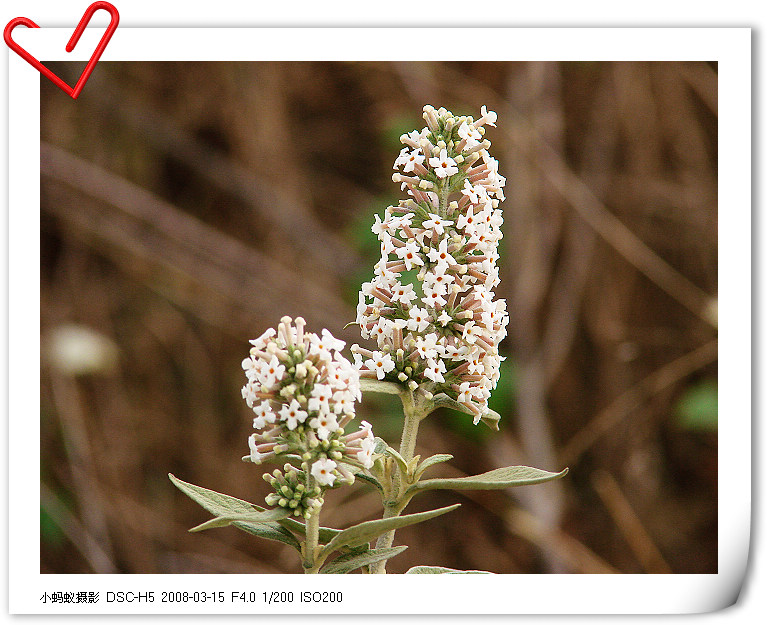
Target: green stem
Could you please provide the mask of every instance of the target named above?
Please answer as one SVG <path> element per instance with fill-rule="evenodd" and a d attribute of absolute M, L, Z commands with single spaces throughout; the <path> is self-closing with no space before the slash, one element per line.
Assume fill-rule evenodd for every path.
<path fill-rule="evenodd" d="M 317 560 L 319 540 L 320 514 L 321 507 L 306 520 L 306 540 L 304 546 L 304 572 L 307 574 L 317 574 L 323 562 Z M 315 485 L 312 476 L 309 476 L 307 483 L 307 488 L 312 489 Z"/>
<path fill-rule="evenodd" d="M 443 178 L 440 182 L 440 185 L 438 194 L 439 202 L 439 206 L 438 211 L 441 217 L 446 217 L 447 213 L 448 195 L 449 197 L 447 182 L 447 178 Z"/>
<path fill-rule="evenodd" d="M 411 392 L 407 392 L 400 395 L 403 405 L 404 416 L 405 416 L 399 453 L 408 465 L 414 456 L 417 435 L 420 422 L 428 413 L 427 406 L 417 401 Z M 401 471 L 397 468 L 396 475 L 397 482 L 392 490 L 393 501 L 385 502 L 383 519 L 398 517 L 409 502 L 409 498 L 404 495 L 409 484 L 407 475 L 403 475 Z M 378 537 L 376 544 L 376 549 L 383 548 L 388 548 L 392 546 L 396 530 L 392 530 Z M 379 574 L 385 574 L 386 561 L 381 561 L 370 566 L 370 573 Z"/>
<path fill-rule="evenodd" d="M 414 398 L 412 393 L 408 392 L 401 396 L 405 418 L 399 453 L 408 464 L 414 456 L 417 435 L 420 422 L 424 418 L 423 410 Z M 400 491 L 399 495 L 403 494 Z"/>

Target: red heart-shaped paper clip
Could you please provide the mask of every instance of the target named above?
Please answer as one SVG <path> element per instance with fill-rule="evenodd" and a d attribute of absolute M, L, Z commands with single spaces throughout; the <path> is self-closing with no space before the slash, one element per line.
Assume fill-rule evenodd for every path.
<path fill-rule="evenodd" d="M 37 24 L 28 18 L 18 17 L 11 20 L 4 29 L 4 40 L 9 47 L 75 100 L 80 94 L 118 25 L 119 21 L 119 14 L 116 8 L 108 2 L 98 1 L 90 5 L 86 10 L 71 37 L 66 47 L 66 52 L 71 52 L 76 45 L 94 13 L 99 9 L 104 9 L 110 13 L 110 22 L 100 41 L 75 86 L 71 87 L 13 40 L 11 35 L 14 28 L 21 25 L 31 28 L 40 28 Z"/>

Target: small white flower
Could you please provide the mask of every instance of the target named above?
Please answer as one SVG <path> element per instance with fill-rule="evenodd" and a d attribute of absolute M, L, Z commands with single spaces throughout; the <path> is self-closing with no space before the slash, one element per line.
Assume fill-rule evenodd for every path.
<path fill-rule="evenodd" d="M 436 291 L 440 294 L 443 295 L 447 294 L 450 285 L 456 278 L 451 274 L 443 272 L 427 272 L 424 278 L 424 290 Z"/>
<path fill-rule="evenodd" d="M 258 453 L 256 442 L 256 435 L 252 434 L 248 440 L 250 451 L 250 460 L 254 463 L 259 464 L 262 458 L 262 454 Z"/>
<path fill-rule="evenodd" d="M 455 174 L 459 171 L 457 164 L 453 158 L 447 156 L 447 152 L 445 148 L 440 151 L 439 157 L 433 157 L 429 159 L 429 164 L 434 170 L 436 175 L 440 178 L 444 178 Z"/>
<path fill-rule="evenodd" d="M 318 484 L 332 486 L 337 476 L 333 472 L 337 466 L 335 462 L 327 458 L 323 458 L 314 462 L 311 469 L 311 475 L 314 477 Z"/>
<path fill-rule="evenodd" d="M 414 290 L 412 284 L 403 285 L 398 283 L 396 287 L 393 290 L 393 294 L 392 299 L 401 303 L 406 306 L 409 306 L 413 300 L 417 299 L 417 295 Z"/>
<path fill-rule="evenodd" d="M 307 417 L 307 412 L 303 411 L 300 405 L 296 399 L 293 399 L 289 405 L 284 405 L 280 411 L 280 420 L 286 422 L 288 429 L 293 430 L 297 427 L 299 423 L 303 423 Z"/>
<path fill-rule="evenodd" d="M 253 427 L 257 429 L 263 429 L 267 423 L 274 423 L 276 419 L 276 416 L 272 409 L 270 402 L 267 400 L 261 402 L 257 408 L 253 408 L 257 415 L 253 421 Z"/>
<path fill-rule="evenodd" d="M 387 267 L 388 261 L 387 257 L 382 257 L 376 264 L 374 267 L 374 271 L 377 275 L 383 279 L 390 280 L 396 280 L 399 276 L 399 272 L 392 271 Z"/>
<path fill-rule="evenodd" d="M 480 110 L 481 116 L 482 114 L 481 120 L 482 120 L 489 125 L 494 127 L 496 126 L 495 122 L 497 121 L 497 114 L 492 111 L 487 111 L 486 106 L 482 105 Z"/>
<path fill-rule="evenodd" d="M 400 247 L 395 250 L 396 255 L 405 262 L 406 268 L 408 270 L 412 269 L 413 265 L 423 265 L 424 263 L 420 256 L 417 244 L 412 240 L 407 242 L 404 246 Z"/>
<path fill-rule="evenodd" d="M 446 226 L 453 225 L 454 221 L 447 220 L 442 218 L 438 215 L 429 212 L 429 219 L 422 222 L 423 227 L 427 229 L 432 230 L 441 236 L 444 232 L 444 229 Z"/>
<path fill-rule="evenodd" d="M 256 394 L 259 389 L 253 382 L 249 380 L 247 384 L 243 386 L 241 390 L 242 398 L 246 400 L 247 405 L 252 409 L 257 398 Z"/>
<path fill-rule="evenodd" d="M 420 357 L 424 360 L 437 358 L 438 352 L 437 333 L 430 333 L 425 336 L 416 338 L 416 348 Z"/>
<path fill-rule="evenodd" d="M 384 221 L 383 223 L 377 213 L 374 217 L 374 224 L 371 229 L 373 233 L 380 237 L 386 230 L 386 225 Z"/>
<path fill-rule="evenodd" d="M 329 403 L 332 396 L 332 390 L 330 386 L 326 384 L 315 384 L 311 392 L 311 396 L 308 402 L 308 411 L 318 411 L 324 413 L 330 412 Z"/>
<path fill-rule="evenodd" d="M 397 230 L 411 225 L 412 221 L 412 214 L 405 214 L 407 215 L 389 217 L 388 221 L 390 222 L 390 232 L 393 232 Z"/>
<path fill-rule="evenodd" d="M 479 144 L 482 139 L 482 136 L 478 130 L 473 125 L 469 125 L 465 120 L 458 129 L 458 135 L 467 142 L 464 150 L 473 148 Z"/>
<path fill-rule="evenodd" d="M 394 326 L 394 324 L 392 320 L 383 317 L 378 319 L 378 321 L 372 329 L 371 335 L 376 338 L 380 348 L 388 341 L 391 340 Z"/>
<path fill-rule="evenodd" d="M 470 382 L 464 382 L 459 385 L 459 393 L 457 399 L 458 403 L 466 403 L 470 401 L 472 397 L 470 390 Z"/>
<path fill-rule="evenodd" d="M 401 149 L 399 154 L 393 165 L 393 169 L 397 169 L 406 163 L 406 160 L 409 153 L 409 148 L 405 147 Z"/>
<path fill-rule="evenodd" d="M 285 373 L 285 367 L 279 361 L 274 354 L 268 364 L 260 369 L 259 381 L 263 386 L 270 387 L 274 386 L 278 381 L 282 379 Z"/>
<path fill-rule="evenodd" d="M 441 360 L 431 360 L 427 361 L 428 366 L 424 372 L 424 375 L 436 383 L 444 383 L 445 379 L 442 374 L 446 372 L 446 368 L 445 363 Z"/>
<path fill-rule="evenodd" d="M 478 220 L 474 213 L 474 205 L 469 205 L 466 213 L 459 216 L 456 224 L 459 229 L 464 230 L 465 233 L 470 236 L 474 233 Z"/>
<path fill-rule="evenodd" d="M 423 139 L 427 133 L 425 128 L 424 131 L 419 132 L 419 131 L 414 130 L 409 133 L 403 136 L 407 141 L 416 145 L 420 144 L 421 139 Z"/>
<path fill-rule="evenodd" d="M 392 371 L 395 367 L 395 363 L 389 354 L 383 354 L 377 351 L 372 353 L 374 357 L 366 361 L 365 364 L 371 371 L 375 371 L 378 379 L 380 380 L 384 378 L 386 373 Z"/>
<path fill-rule="evenodd" d="M 276 336 L 277 332 L 275 328 L 268 328 L 262 335 L 256 339 L 250 341 L 251 345 L 253 345 L 256 349 L 260 351 L 264 350 L 266 346 L 274 336 Z"/>
<path fill-rule="evenodd" d="M 319 416 L 312 419 L 308 424 L 317 432 L 317 437 L 321 440 L 327 440 L 331 434 L 339 429 L 339 426 L 333 413 L 329 414 L 322 414 Z"/>
<path fill-rule="evenodd" d="M 351 415 L 354 414 L 354 396 L 348 391 L 339 390 L 334 393 L 333 398 L 333 412 L 337 415 L 342 414 L 347 414 Z"/>
<path fill-rule="evenodd" d="M 458 264 L 454 257 L 448 252 L 448 238 L 443 238 L 440 242 L 437 249 L 431 249 L 427 252 L 427 256 L 432 263 L 437 263 L 437 266 L 443 268 L 443 270 L 447 268 Z"/>
<path fill-rule="evenodd" d="M 241 364 L 242 368 L 245 372 L 248 379 L 253 380 L 257 378 L 257 363 L 255 359 L 251 356 L 243 360 Z"/>
<path fill-rule="evenodd" d="M 462 337 L 467 343 L 472 344 L 476 342 L 477 336 L 481 336 L 481 331 L 476 325 L 474 321 L 468 321 L 464 326 Z"/>
<path fill-rule="evenodd" d="M 394 163 L 400 166 L 404 165 L 403 172 L 410 172 L 414 171 L 416 165 L 420 165 L 425 161 L 425 156 L 420 149 L 414 149 L 410 152 L 403 148 L 404 155 L 402 152 L 396 162 Z"/>
<path fill-rule="evenodd" d="M 396 248 L 392 237 L 389 233 L 385 232 L 380 236 L 381 244 L 381 253 L 382 257 L 387 257 L 391 254 L 396 252 Z"/>
<path fill-rule="evenodd" d="M 346 344 L 345 342 L 337 339 L 326 329 L 322 329 L 322 340 L 326 347 L 331 350 L 338 351 L 342 351 Z"/>
<path fill-rule="evenodd" d="M 321 338 L 313 333 L 307 333 L 310 341 L 310 346 L 309 353 L 312 355 L 318 355 L 321 359 L 330 358 L 330 345 L 326 344 L 325 335 Z"/>
<path fill-rule="evenodd" d="M 427 311 L 418 307 L 412 307 L 409 312 L 408 329 L 414 332 L 423 332 L 428 327 L 430 320 Z"/>
<path fill-rule="evenodd" d="M 369 431 L 368 436 L 360 442 L 361 451 L 357 452 L 356 457 L 365 469 L 369 469 L 373 466 L 373 462 L 372 458 L 375 445 L 374 437 L 371 431 Z"/>
<path fill-rule="evenodd" d="M 451 320 L 452 322 L 452 318 L 444 309 L 439 316 L 438 320 L 443 327 L 445 327 Z"/>
<path fill-rule="evenodd" d="M 443 296 L 438 290 L 432 290 L 426 293 L 422 299 L 422 301 L 425 305 L 430 306 L 434 308 L 440 308 L 444 307 L 447 301 Z"/>
<path fill-rule="evenodd" d="M 483 375 L 485 368 L 479 356 L 469 360 L 468 370 L 470 374 L 479 375 Z"/>

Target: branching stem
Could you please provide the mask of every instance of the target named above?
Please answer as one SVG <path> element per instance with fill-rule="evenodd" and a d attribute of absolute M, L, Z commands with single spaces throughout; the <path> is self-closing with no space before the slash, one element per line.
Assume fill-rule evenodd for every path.
<path fill-rule="evenodd" d="M 404 417 L 405 415 L 401 442 L 399 452 L 406 464 L 410 464 L 414 456 L 417 436 L 420 421 L 428 415 L 432 408 L 432 404 L 414 396 L 412 392 L 408 391 L 400 395 L 403 405 Z M 393 497 L 389 502 L 385 502 L 383 518 L 385 519 L 399 516 L 406 506 L 410 499 L 406 492 L 411 483 L 408 475 L 403 473 L 401 469 L 397 466 L 392 480 L 394 488 L 390 489 Z M 376 548 L 391 548 L 396 530 L 392 530 L 379 537 L 376 543 Z M 386 561 L 381 561 L 370 566 L 370 573 L 385 574 Z"/>

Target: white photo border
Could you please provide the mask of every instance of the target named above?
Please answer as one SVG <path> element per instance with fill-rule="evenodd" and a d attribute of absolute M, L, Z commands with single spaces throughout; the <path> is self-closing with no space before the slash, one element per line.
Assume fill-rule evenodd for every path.
<path fill-rule="evenodd" d="M 717 61 L 719 72 L 719 202 L 726 209 L 719 214 L 720 419 L 719 428 L 719 562 L 717 574 L 678 575 L 579 575 L 417 576 L 379 576 L 380 588 L 401 598 L 395 606 L 372 603 L 367 578 L 359 575 L 333 576 L 258 575 L 256 585 L 251 575 L 61 575 L 40 573 L 38 511 L 40 479 L 39 437 L 40 221 L 40 74 L 12 52 L 8 60 L 9 162 L 9 483 L 9 607 L 10 613 L 177 614 L 571 614 L 575 613 L 642 614 L 701 613 L 731 605 L 744 580 L 748 558 L 751 509 L 751 30 L 746 28 L 484 28 L 480 29 L 324 28 L 118 28 L 101 59 L 106 61 L 429 60 L 557 61 L 562 60 L 682 60 Z M 103 30 L 89 27 L 73 54 L 64 52 L 71 28 L 15 29 L 13 38 L 43 61 L 88 59 Z M 342 604 L 230 602 L 231 592 L 255 590 L 342 590 Z M 96 604 L 42 604 L 39 598 L 45 591 L 98 591 L 102 599 Z M 162 591 L 210 593 L 223 590 L 226 602 L 160 603 Z M 395 45 L 398 41 L 453 40 L 482 40 L 482 46 L 434 46 L 433 50 Z M 154 592 L 154 602 L 107 603 L 107 592 Z"/>

